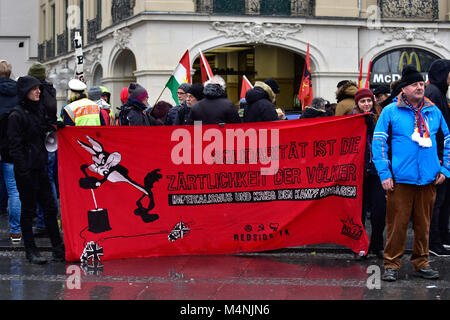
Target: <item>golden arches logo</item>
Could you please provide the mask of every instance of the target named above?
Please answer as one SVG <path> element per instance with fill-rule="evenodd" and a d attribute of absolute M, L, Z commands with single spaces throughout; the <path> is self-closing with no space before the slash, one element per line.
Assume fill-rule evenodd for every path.
<path fill-rule="evenodd" d="M 412 53 L 410 55 L 407 51 L 403 51 L 400 57 L 399 66 L 399 72 L 402 72 L 404 66 L 403 65 L 406 57 L 406 65 L 411 65 L 413 61 L 413 58 L 415 61 L 417 70 L 418 70 L 420 73 L 421 69 L 419 58 L 416 52 L 414 51 L 410 52 Z"/>

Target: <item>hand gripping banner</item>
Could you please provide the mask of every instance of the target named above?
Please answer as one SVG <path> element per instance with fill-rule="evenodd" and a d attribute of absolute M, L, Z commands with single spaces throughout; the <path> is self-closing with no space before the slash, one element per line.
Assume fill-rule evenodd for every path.
<path fill-rule="evenodd" d="M 103 260 L 138 257 L 189 255 L 227 254 L 262 251 L 310 244 L 333 243 L 345 246 L 359 254 L 367 254 L 368 238 L 361 222 L 363 173 L 366 129 L 363 116 L 346 116 L 315 119 L 243 124 L 142 127 L 68 127 L 58 132 L 58 157 L 62 220 L 67 260 L 93 263 Z"/>

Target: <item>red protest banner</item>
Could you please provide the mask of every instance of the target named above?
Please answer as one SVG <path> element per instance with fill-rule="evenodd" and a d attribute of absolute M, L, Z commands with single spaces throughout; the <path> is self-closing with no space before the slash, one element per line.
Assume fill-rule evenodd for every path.
<path fill-rule="evenodd" d="M 58 132 L 61 206 L 67 261 L 95 261 L 121 258 L 205 254 L 227 254 L 260 251 L 317 243 L 337 243 L 348 247 L 356 253 L 367 253 L 368 239 L 361 223 L 362 186 L 366 132 L 363 116 L 348 116 L 316 119 L 214 126 L 110 127 L 70 127 Z"/>

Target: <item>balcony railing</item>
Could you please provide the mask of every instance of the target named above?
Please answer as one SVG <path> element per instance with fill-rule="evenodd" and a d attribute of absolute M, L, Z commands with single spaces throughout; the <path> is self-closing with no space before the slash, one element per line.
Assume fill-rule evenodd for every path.
<path fill-rule="evenodd" d="M 55 57 L 55 43 L 53 39 L 52 40 L 48 40 L 44 42 L 45 44 L 45 57 L 47 60 L 52 58 Z"/>
<path fill-rule="evenodd" d="M 113 0 L 112 3 L 111 12 L 113 24 L 117 23 L 123 20 L 132 16 L 133 14 L 136 1 L 134 0 Z"/>
<path fill-rule="evenodd" d="M 87 31 L 88 35 L 87 42 L 90 43 L 95 42 L 97 39 L 97 33 L 100 31 L 101 27 L 101 21 L 99 18 L 95 18 L 91 20 L 88 20 L 87 22 L 87 26 L 88 30 Z"/>
<path fill-rule="evenodd" d="M 58 35 L 57 36 L 57 54 L 59 55 L 66 54 L 68 51 L 68 44 L 67 31 L 63 33 Z"/>
<path fill-rule="evenodd" d="M 429 20 L 439 20 L 439 7 L 438 0 L 378 0 L 378 6 L 381 11 L 381 19 L 406 20 L 416 19 Z"/>
<path fill-rule="evenodd" d="M 196 11 L 202 13 L 225 15 L 262 15 L 266 16 L 270 15 L 279 16 L 313 16 L 314 14 L 315 0 L 236 0 L 232 1 L 226 0 L 196 0 Z"/>

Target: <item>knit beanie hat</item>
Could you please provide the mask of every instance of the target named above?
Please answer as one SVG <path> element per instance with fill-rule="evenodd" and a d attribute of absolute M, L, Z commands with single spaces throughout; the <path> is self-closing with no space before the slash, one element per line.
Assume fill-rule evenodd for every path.
<path fill-rule="evenodd" d="M 128 88 L 129 98 L 132 98 L 142 102 L 147 98 L 148 98 L 148 93 L 145 88 L 140 85 L 136 83 L 130 83 L 129 87 Z"/>
<path fill-rule="evenodd" d="M 120 95 L 121 102 L 124 104 L 128 101 L 129 95 L 128 91 L 128 87 L 124 87 L 121 92 Z"/>
<path fill-rule="evenodd" d="M 29 68 L 28 75 L 32 76 L 38 79 L 39 80 L 44 80 L 46 77 L 46 71 L 45 67 L 42 63 L 36 62 Z"/>
<path fill-rule="evenodd" d="M 203 85 L 200 83 L 195 83 L 194 85 L 193 83 L 186 93 L 189 93 L 194 96 L 197 100 L 198 101 L 202 100 L 204 97 L 203 91 L 204 89 Z"/>
<path fill-rule="evenodd" d="M 160 119 L 165 120 L 165 118 L 168 112 L 172 107 L 170 104 L 164 101 L 159 101 L 154 107 L 151 113 L 151 115 L 155 117 L 156 119 Z"/>
<path fill-rule="evenodd" d="M 88 98 L 94 102 L 100 100 L 102 95 L 102 91 L 100 87 L 96 86 L 97 87 L 92 87 L 92 88 L 88 90 Z"/>
<path fill-rule="evenodd" d="M 371 98 L 374 103 L 374 95 L 370 89 L 366 88 L 360 88 L 356 93 L 354 100 L 355 100 L 355 104 L 358 105 L 359 100 L 363 99 L 364 98 Z"/>
<path fill-rule="evenodd" d="M 189 89 L 190 89 L 191 85 L 192 84 L 187 83 L 183 83 L 179 85 L 178 89 L 183 90 L 186 94 Z"/>
<path fill-rule="evenodd" d="M 411 65 L 407 65 L 403 70 L 402 73 L 401 82 L 400 80 L 401 86 L 402 88 L 417 82 L 423 82 L 424 80 L 423 76 L 419 73 L 415 67 Z"/>

